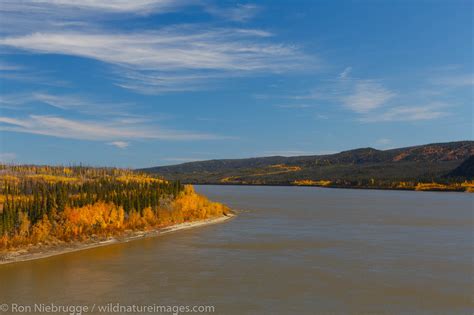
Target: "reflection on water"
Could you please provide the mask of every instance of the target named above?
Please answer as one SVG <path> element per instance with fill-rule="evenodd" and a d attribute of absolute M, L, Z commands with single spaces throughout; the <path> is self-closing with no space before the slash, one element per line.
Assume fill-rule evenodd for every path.
<path fill-rule="evenodd" d="M 333 312 L 340 313 L 449 313 L 472 314 L 473 308 L 472 295 L 473 291 L 472 266 L 473 250 L 472 227 L 473 195 L 457 193 L 433 193 L 281 187 L 201 186 L 196 190 L 240 210 L 239 216 L 230 222 L 166 235 L 158 238 L 142 240 L 11 265 L 0 266 L 0 302 L 12 303 L 103 304 L 108 303 L 178 305 L 215 305 L 217 314 L 312 314 Z"/>

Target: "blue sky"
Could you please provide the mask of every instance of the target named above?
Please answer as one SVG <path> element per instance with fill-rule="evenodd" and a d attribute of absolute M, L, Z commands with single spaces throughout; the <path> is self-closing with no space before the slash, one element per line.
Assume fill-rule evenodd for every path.
<path fill-rule="evenodd" d="M 323 154 L 361 147 L 388 148 L 446 141 L 473 139 L 473 1 L 282 1 L 142 0 L 131 1 L 57 0 L 0 0 L 0 159 L 5 162 L 49 164 L 65 164 L 76 163 L 130 167 L 142 167 L 218 158 L 237 158 L 258 156 Z"/>

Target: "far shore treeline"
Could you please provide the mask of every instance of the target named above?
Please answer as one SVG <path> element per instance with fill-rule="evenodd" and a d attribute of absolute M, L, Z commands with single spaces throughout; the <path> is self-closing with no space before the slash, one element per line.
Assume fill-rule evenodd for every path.
<path fill-rule="evenodd" d="M 162 227 L 185 222 L 221 216 L 227 214 L 230 210 L 222 204 L 209 201 L 203 196 L 196 194 L 191 186 L 183 185 L 178 181 L 169 181 L 126 169 L 112 168 L 98 168 L 79 166 L 65 167 L 59 166 L 0 165 L 0 250 L 42 245 L 49 245 L 73 241 L 81 241 L 117 235 L 127 232 Z"/>
<path fill-rule="evenodd" d="M 286 157 L 282 156 L 261 157 L 241 159 L 226 159 L 191 162 L 175 165 L 146 168 L 140 170 L 146 173 L 192 184 L 277 185 L 314 186 L 341 188 L 384 189 L 434 191 L 474 191 L 474 141 L 456 141 L 458 142 L 436 143 L 417 146 L 384 150 L 379 150 L 372 148 L 362 148 L 331 154 Z"/>

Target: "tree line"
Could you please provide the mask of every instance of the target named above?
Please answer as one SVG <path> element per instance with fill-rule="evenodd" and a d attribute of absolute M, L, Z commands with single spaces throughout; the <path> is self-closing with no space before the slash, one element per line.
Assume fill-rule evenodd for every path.
<path fill-rule="evenodd" d="M 110 235 L 129 229 L 133 230 L 183 222 L 189 220 L 200 219 L 208 217 L 222 215 L 228 210 L 225 206 L 208 201 L 205 197 L 197 195 L 191 187 L 186 187 L 178 181 L 169 181 L 124 169 L 112 168 L 96 168 L 81 166 L 66 167 L 40 166 L 0 165 L 0 249 L 23 245 L 50 241 L 82 239 L 95 235 Z"/>

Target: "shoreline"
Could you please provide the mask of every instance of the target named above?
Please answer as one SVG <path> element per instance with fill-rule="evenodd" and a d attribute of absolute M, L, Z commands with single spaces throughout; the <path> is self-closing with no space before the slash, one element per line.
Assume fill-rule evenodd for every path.
<path fill-rule="evenodd" d="M 182 184 L 187 184 L 195 186 L 257 186 L 280 187 L 309 187 L 318 188 L 341 189 L 346 189 L 369 190 L 376 190 L 399 191 L 427 192 L 441 192 L 446 193 L 450 192 L 457 193 L 472 193 L 472 191 L 466 190 L 442 189 L 427 189 L 419 190 L 408 188 L 379 187 L 359 186 L 338 186 L 334 185 L 332 186 L 310 185 L 303 185 L 281 184 L 252 184 L 244 183 L 246 184 L 236 183 L 189 183 L 185 182 Z"/>
<path fill-rule="evenodd" d="M 0 265 L 4 265 L 28 261 L 41 259 L 64 254 L 69 253 L 116 244 L 125 243 L 141 239 L 156 237 L 170 233 L 183 230 L 225 222 L 235 217 L 235 214 L 229 214 L 224 216 L 195 221 L 191 221 L 165 227 L 157 228 L 146 231 L 135 231 L 125 235 L 112 236 L 106 239 L 88 242 L 82 242 L 78 241 L 70 243 L 63 243 L 41 248 L 25 249 L 14 251 L 10 253 L 6 253 L 4 258 L 0 256 Z"/>

